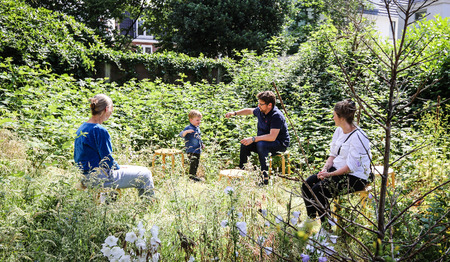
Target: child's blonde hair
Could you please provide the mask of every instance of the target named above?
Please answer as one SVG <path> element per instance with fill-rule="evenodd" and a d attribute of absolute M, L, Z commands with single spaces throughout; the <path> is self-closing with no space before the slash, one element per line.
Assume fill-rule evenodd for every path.
<path fill-rule="evenodd" d="M 202 117 L 202 113 L 201 115 L 200 111 L 196 110 L 191 110 L 188 115 L 190 120 L 191 119 L 192 119 L 196 117 Z"/>

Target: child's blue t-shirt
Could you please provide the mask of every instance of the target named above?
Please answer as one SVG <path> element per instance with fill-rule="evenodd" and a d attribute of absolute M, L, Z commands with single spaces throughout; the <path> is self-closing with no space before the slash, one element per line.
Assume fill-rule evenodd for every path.
<path fill-rule="evenodd" d="M 202 146 L 201 133 L 199 127 L 195 127 L 194 125 L 190 124 L 181 132 L 180 132 L 179 136 L 182 137 L 182 133 L 187 130 L 194 130 L 194 132 L 193 133 L 189 133 L 184 137 L 185 141 L 185 149 L 187 153 L 192 153 L 201 154 Z"/>
<path fill-rule="evenodd" d="M 94 168 L 99 167 L 106 169 L 119 169 L 120 167 L 112 156 L 112 147 L 110 135 L 106 129 L 100 124 L 89 123 L 85 122 L 79 128 L 76 133 L 77 136 L 74 143 L 74 161 L 84 172 L 88 172 Z"/>

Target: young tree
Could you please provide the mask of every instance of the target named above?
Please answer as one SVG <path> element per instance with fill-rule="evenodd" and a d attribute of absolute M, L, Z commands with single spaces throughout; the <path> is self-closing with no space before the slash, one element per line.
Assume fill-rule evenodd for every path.
<path fill-rule="evenodd" d="M 443 181 L 438 185 L 428 189 L 393 216 L 392 210 L 402 195 L 394 195 L 389 199 L 388 192 L 388 169 L 406 156 L 418 150 L 422 149 L 423 145 L 415 145 L 411 150 L 396 159 L 392 153 L 393 148 L 392 141 L 397 135 L 393 130 L 403 122 L 420 112 L 411 112 L 410 107 L 419 101 L 421 94 L 435 85 L 440 79 L 431 79 L 426 75 L 434 71 L 437 66 L 447 59 L 449 50 L 448 35 L 434 35 L 425 28 L 415 27 L 416 15 L 438 0 L 408 1 L 399 1 L 383 0 L 379 7 L 386 10 L 391 28 L 394 36 L 391 42 L 377 37 L 367 31 L 362 22 L 362 16 L 346 16 L 349 22 L 347 29 L 337 34 L 335 39 L 329 38 L 329 45 L 338 64 L 337 77 L 345 83 L 346 90 L 359 104 L 366 116 L 384 130 L 384 140 L 381 150 L 384 167 L 377 193 L 377 199 L 376 222 L 365 216 L 368 223 L 374 226 L 375 230 L 365 227 L 361 228 L 375 234 L 375 248 L 373 252 L 359 241 L 366 259 L 376 261 L 384 261 L 388 258 L 396 257 L 398 261 L 409 261 L 428 248 L 440 241 L 442 235 L 429 233 L 437 230 L 443 234 L 449 227 L 448 220 L 449 210 L 444 210 L 440 217 L 421 232 L 413 232 L 409 239 L 396 243 L 393 238 L 393 228 L 399 221 L 405 217 L 411 207 L 418 203 L 435 191 L 447 188 L 450 180 Z M 352 52 L 346 55 L 339 52 L 338 39 L 348 39 L 353 47 Z M 405 20 L 400 36 L 395 33 L 395 21 L 393 11 L 397 11 L 400 19 Z M 392 249 L 389 256 L 384 255 L 384 245 L 392 245 L 401 244 L 404 249 L 398 254 Z M 442 20 L 436 23 L 442 23 L 448 27 L 448 20 Z M 373 79 L 370 81 L 361 81 L 361 78 Z M 446 54 L 447 58 L 439 59 L 442 54 Z M 365 5 L 361 0 L 361 11 Z M 421 105 L 422 110 L 430 109 Z M 386 205 L 390 199 L 391 206 Z M 443 253 L 441 259 L 447 254 Z M 373 89 L 376 84 L 377 90 Z M 420 26 L 425 27 L 425 23 Z"/>

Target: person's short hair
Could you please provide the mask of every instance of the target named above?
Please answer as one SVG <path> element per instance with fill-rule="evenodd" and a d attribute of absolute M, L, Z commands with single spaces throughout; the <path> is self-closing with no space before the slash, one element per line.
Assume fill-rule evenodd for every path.
<path fill-rule="evenodd" d="M 189 119 L 192 119 L 196 117 L 202 117 L 202 115 L 200 111 L 196 110 L 191 110 L 188 115 Z"/>
<path fill-rule="evenodd" d="M 98 94 L 91 98 L 89 99 L 90 103 L 90 107 L 92 115 L 97 115 L 102 113 L 108 106 L 112 105 L 112 101 L 111 98 L 106 95 L 102 94 Z"/>
<path fill-rule="evenodd" d="M 267 104 L 272 103 L 273 107 L 275 106 L 276 102 L 276 98 L 275 94 L 271 91 L 264 91 L 257 94 L 257 99 L 264 101 Z"/>
<path fill-rule="evenodd" d="M 334 110 L 338 117 L 343 118 L 350 124 L 352 124 L 353 123 L 356 110 L 356 106 L 355 102 L 350 99 L 346 99 L 335 104 Z"/>

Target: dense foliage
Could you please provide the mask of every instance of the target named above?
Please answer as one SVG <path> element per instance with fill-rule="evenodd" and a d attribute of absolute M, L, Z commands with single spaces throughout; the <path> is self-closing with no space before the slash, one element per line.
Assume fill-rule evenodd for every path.
<path fill-rule="evenodd" d="M 185 1 L 172 0 L 168 1 L 156 1 L 150 7 L 148 20 L 149 26 L 157 37 L 162 40 L 164 48 L 172 49 L 193 56 L 203 54 L 209 57 L 226 56 L 233 56 L 235 50 L 247 49 L 256 51 L 260 54 L 264 51 L 268 40 L 277 35 L 281 31 L 285 18 L 290 6 L 290 1 L 284 0 L 252 0 L 246 1 L 208 0 Z"/>
<path fill-rule="evenodd" d="M 0 260 L 102 260 L 102 244 L 109 235 L 114 235 L 124 241 L 126 233 L 140 221 L 160 225 L 162 245 L 160 251 L 163 260 L 180 261 L 192 255 L 195 259 L 246 260 L 277 260 L 275 254 L 268 255 L 263 247 L 269 247 L 281 257 L 300 261 L 303 252 L 315 260 L 324 254 L 306 247 L 314 235 L 308 226 L 297 227 L 292 220 L 292 211 L 304 211 L 303 202 L 298 195 L 298 183 L 275 178 L 272 186 L 262 189 L 255 188 L 254 181 L 257 175 L 251 169 L 243 180 L 233 182 L 234 194 L 223 193 L 228 181 L 218 179 L 218 170 L 237 166 L 240 139 L 256 132 L 255 119 L 251 117 L 224 118 L 226 112 L 256 105 L 256 93 L 267 89 L 279 92 L 282 99 L 276 106 L 286 108 L 292 140 L 290 164 L 294 172 L 291 178 L 305 177 L 320 167 L 327 156 L 328 146 L 333 131 L 332 108 L 335 102 L 349 96 L 348 87 L 339 68 L 339 61 L 352 72 L 352 81 L 360 94 L 368 90 L 385 100 L 387 89 L 378 76 L 363 66 L 387 70 L 366 48 L 354 49 L 360 38 L 343 37 L 329 22 L 317 28 L 307 41 L 299 45 L 299 52 L 289 57 L 278 57 L 271 53 L 237 52 L 238 62 L 230 59 L 216 60 L 203 57 L 194 58 L 172 52 L 150 55 L 142 55 L 109 50 L 91 31 L 67 16 L 31 8 L 19 1 L 1 1 L 0 18 L 0 211 Z M 400 216 L 384 239 L 377 240 L 373 238 L 376 227 L 350 208 L 343 208 L 342 213 L 368 228 L 364 231 L 350 223 L 345 224 L 347 232 L 354 235 L 356 240 L 343 233 L 334 247 L 339 254 L 352 257 L 361 243 L 371 251 L 377 243 L 382 243 L 382 258 L 386 261 L 415 254 L 412 260 L 439 259 L 448 251 L 448 204 L 450 200 L 448 185 L 437 190 L 402 214 L 404 209 L 432 188 L 448 180 L 449 164 L 448 116 L 442 113 L 442 105 L 437 114 L 407 116 L 415 109 L 408 106 L 402 116 L 409 121 L 400 121 L 393 128 L 391 153 L 393 158 L 404 156 L 394 165 L 398 187 L 388 190 L 389 204 L 385 213 L 388 218 Z M 114 101 L 114 114 L 105 124 L 112 136 L 115 155 L 119 162 L 150 166 L 153 150 L 165 147 L 182 149 L 183 141 L 177 134 L 188 124 L 187 111 L 196 108 L 204 114 L 201 129 L 206 147 L 201 162 L 201 173 L 206 179 L 206 183 L 194 184 L 185 179 L 179 161 L 175 170 L 157 168 L 153 169 L 159 201 L 150 206 L 144 202 L 131 203 L 138 199 L 129 189 L 123 198 L 110 205 L 96 205 L 92 200 L 93 191 L 75 189 L 79 178 L 72 161 L 73 141 L 76 128 L 89 117 L 87 99 L 98 93 L 107 93 Z M 420 46 L 407 52 L 424 55 L 440 52 L 441 58 L 425 64 L 420 70 L 404 70 L 402 77 L 418 76 L 407 86 L 414 89 L 421 79 L 430 82 L 448 79 L 448 21 L 437 18 L 435 22 L 427 22 L 411 32 L 408 41 L 415 43 L 429 36 L 437 40 L 427 49 Z M 359 124 L 371 137 L 373 158 L 377 165 L 383 161 L 383 131 L 362 111 Z M 98 63 L 112 62 L 126 72 L 120 83 L 91 78 Z M 378 216 L 379 184 L 377 179 L 373 184 L 373 197 L 369 200 L 366 215 L 372 218 Z M 137 81 L 132 68 L 141 63 L 150 73 L 149 79 Z M 434 100 L 437 93 L 446 98 L 446 85 L 438 83 L 438 89 L 430 88 L 428 96 Z M 247 223 L 247 236 L 243 237 L 234 226 L 237 221 Z M 212 71 L 222 69 L 226 81 L 214 81 Z M 349 199 L 347 205 L 360 208 L 359 198 Z M 369 104 L 383 113 L 383 105 L 369 100 Z M 256 211 L 261 208 L 270 211 L 265 219 Z M 186 244 L 186 238 L 194 241 L 192 251 Z M 418 253 L 416 247 L 425 243 L 426 247 Z M 278 214 L 292 225 L 281 223 Z M 425 147 L 409 153 L 419 145 Z M 260 236 L 264 237 L 264 244 L 259 244 Z M 365 63 L 354 63 L 356 57 Z M 420 103 L 413 106 L 424 108 Z"/>
<path fill-rule="evenodd" d="M 26 3 L 35 8 L 44 8 L 56 12 L 62 13 L 72 17 L 77 21 L 83 23 L 88 27 L 94 30 L 96 35 L 102 38 L 104 42 L 111 46 L 120 46 L 121 37 L 120 32 L 114 31 L 111 23 L 120 22 L 125 18 L 133 14 L 140 14 L 145 5 L 145 1 L 135 0 L 118 1 L 114 0 L 89 0 L 85 1 L 75 0 L 64 1 L 54 0 L 25 0 Z"/>

